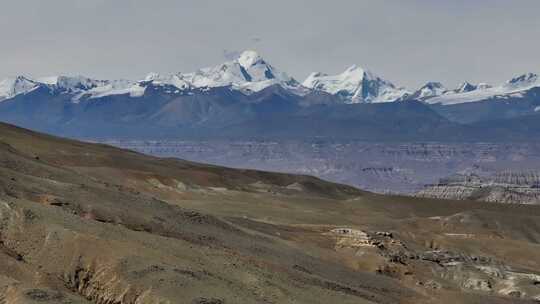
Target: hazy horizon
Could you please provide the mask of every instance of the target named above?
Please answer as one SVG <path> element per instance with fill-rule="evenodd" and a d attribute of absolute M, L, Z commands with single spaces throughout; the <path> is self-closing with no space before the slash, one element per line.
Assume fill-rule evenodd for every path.
<path fill-rule="evenodd" d="M 540 2 L 531 0 L 509 1 L 496 0 L 462 1 L 393 0 L 379 1 L 362 1 L 342 0 L 337 4 L 319 0 L 275 1 L 271 4 L 242 0 L 220 2 L 208 0 L 190 1 L 161 0 L 152 2 L 129 0 L 108 1 L 104 0 L 86 1 L 59 0 L 53 2 L 29 1 L 5 4 L 0 16 L 0 33 L 3 38 L 3 46 L 0 50 L 0 78 L 22 74 L 32 77 L 55 75 L 81 75 L 103 79 L 117 78 L 140 79 L 150 72 L 166 73 L 191 71 L 221 63 L 233 54 L 246 49 L 255 49 L 273 65 L 302 81 L 312 72 L 340 73 L 352 64 L 357 64 L 400 86 L 415 88 L 428 81 L 439 81 L 452 88 L 462 81 L 500 83 L 525 72 L 540 72 L 540 42 L 536 38 L 540 21 L 535 15 L 540 7 Z"/>

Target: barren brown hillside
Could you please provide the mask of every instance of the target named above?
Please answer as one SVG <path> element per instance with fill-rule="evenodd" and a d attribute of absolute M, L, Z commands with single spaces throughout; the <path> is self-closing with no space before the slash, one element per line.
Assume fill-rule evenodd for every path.
<path fill-rule="evenodd" d="M 62 139 L 0 124 L 0 303 L 266 303 L 533 303 L 540 300 L 540 207 L 396 197 L 377 195 L 310 177 L 217 167 L 173 159 L 161 159 L 111 147 Z"/>

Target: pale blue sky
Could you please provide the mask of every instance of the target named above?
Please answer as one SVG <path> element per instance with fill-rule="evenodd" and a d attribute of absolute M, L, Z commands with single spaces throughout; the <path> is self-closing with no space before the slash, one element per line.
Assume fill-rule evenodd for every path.
<path fill-rule="evenodd" d="M 354 63 L 365 67 L 395 83 L 413 88 L 429 80 L 441 81 L 450 87 L 462 81 L 498 83 L 524 72 L 540 72 L 540 1 L 536 0 L 333 0 L 175 0 L 5 0 L 0 11 L 0 78 L 21 74 L 36 76 L 59 74 L 80 74 L 100 78 L 141 78 L 150 71 L 165 73 L 191 70 L 223 62 L 226 53 L 249 48 L 257 49 L 270 63 L 302 81 L 311 71 L 337 73 Z"/>

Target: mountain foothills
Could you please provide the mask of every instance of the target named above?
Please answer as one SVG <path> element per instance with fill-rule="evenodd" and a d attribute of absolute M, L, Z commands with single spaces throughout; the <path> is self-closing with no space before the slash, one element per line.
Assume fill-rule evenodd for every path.
<path fill-rule="evenodd" d="M 423 140 L 452 141 L 526 141 L 540 134 L 538 119 L 540 115 L 540 81 L 536 74 L 524 74 L 498 86 L 465 82 L 456 89 L 447 89 L 439 82 L 430 82 L 418 90 L 408 90 L 355 65 L 338 75 L 314 73 L 301 83 L 273 66 L 254 51 L 245 51 L 235 59 L 214 67 L 201 69 L 195 72 L 166 75 L 151 73 L 139 81 L 117 80 L 96 80 L 83 77 L 58 76 L 34 79 L 21 76 L 0 81 L 0 120 L 18 125 L 63 136 L 100 139 L 106 138 L 155 139 L 190 138 L 285 138 L 290 139 L 321 136 L 344 139 L 374 141 L 400 141 Z"/>
<path fill-rule="evenodd" d="M 99 144 L 92 144 L 52 137 L 0 123 L 0 303 L 96 303 L 135 304 L 158 303 L 212 304 L 243 303 L 393 303 L 413 304 L 488 303 L 536 303 L 540 298 L 540 206 L 514 205 L 378 195 L 307 176 L 225 168 L 169 158 L 158 158 Z M 530 176 L 527 181 L 538 180 L 538 176 Z"/>

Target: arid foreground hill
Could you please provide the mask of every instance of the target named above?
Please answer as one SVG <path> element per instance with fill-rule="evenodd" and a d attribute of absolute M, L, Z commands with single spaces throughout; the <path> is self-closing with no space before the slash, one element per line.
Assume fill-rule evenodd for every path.
<path fill-rule="evenodd" d="M 0 303 L 286 303 L 533 303 L 540 300 L 540 207 L 381 196 L 309 177 L 222 168 L 172 159 L 159 159 L 110 147 L 60 139 L 0 124 Z"/>

